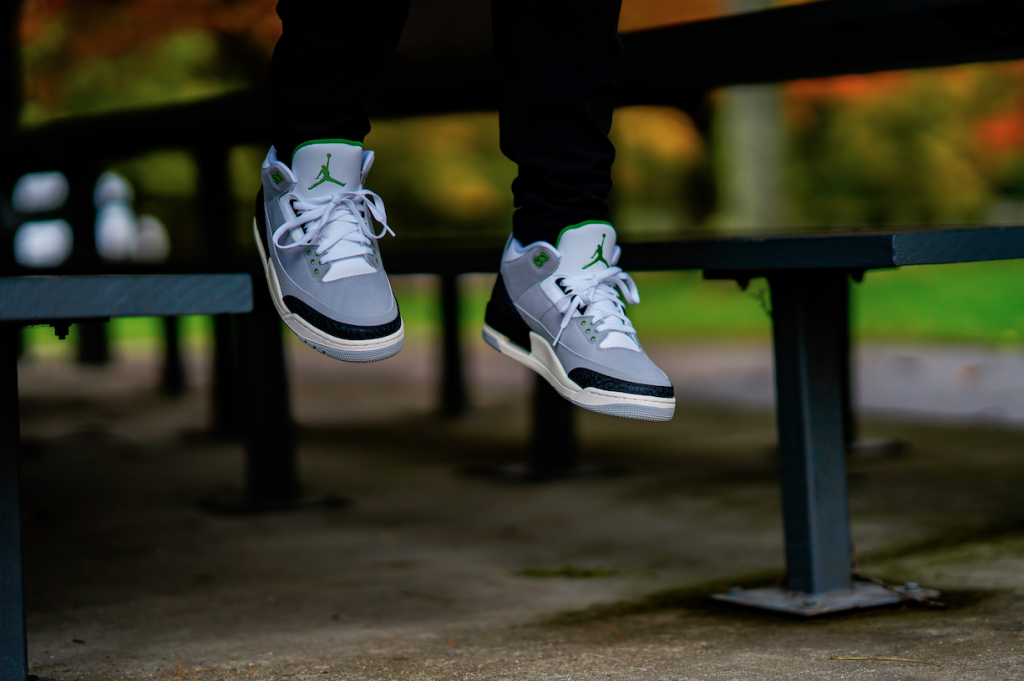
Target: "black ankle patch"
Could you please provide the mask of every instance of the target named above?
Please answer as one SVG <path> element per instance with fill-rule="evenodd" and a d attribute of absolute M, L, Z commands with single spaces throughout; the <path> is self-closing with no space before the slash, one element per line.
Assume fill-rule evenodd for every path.
<path fill-rule="evenodd" d="M 401 325 L 401 318 L 400 314 L 391 322 L 377 326 L 364 327 L 346 324 L 332 320 L 314 309 L 294 296 L 284 296 L 283 301 L 288 310 L 297 315 L 318 329 L 334 337 L 349 340 L 371 340 L 386 337 L 398 331 Z"/>
<path fill-rule="evenodd" d="M 486 307 L 485 320 L 487 325 L 506 336 L 511 341 L 529 352 L 531 347 L 530 336 L 530 329 L 514 305 L 507 291 L 501 275 L 499 273 L 494 286 L 491 298 Z"/>
<path fill-rule="evenodd" d="M 271 253 L 267 239 L 266 212 L 263 189 L 261 188 L 257 194 L 255 207 L 256 229 L 263 247 L 264 254 L 269 258 Z"/>
<path fill-rule="evenodd" d="M 658 386 L 635 383 L 607 376 L 586 368 L 576 368 L 568 373 L 569 378 L 582 388 L 592 387 L 606 391 L 662 398 L 669 398 L 674 397 L 674 388 L 670 386 Z"/>

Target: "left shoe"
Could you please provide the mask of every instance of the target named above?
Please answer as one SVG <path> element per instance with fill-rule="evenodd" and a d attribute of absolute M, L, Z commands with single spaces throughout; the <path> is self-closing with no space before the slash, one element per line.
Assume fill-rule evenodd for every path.
<path fill-rule="evenodd" d="M 592 221 L 568 227 L 561 232 L 555 245 L 540 241 L 524 247 L 511 236 L 503 254 L 501 266 L 485 316 L 483 338 L 490 346 L 539 373 L 565 398 L 582 408 L 601 413 L 639 420 L 669 421 L 675 412 L 674 388 L 666 375 L 647 357 L 625 312 L 625 303 L 638 304 L 639 295 L 633 280 L 616 265 L 621 253 L 614 228 L 608 223 Z"/>

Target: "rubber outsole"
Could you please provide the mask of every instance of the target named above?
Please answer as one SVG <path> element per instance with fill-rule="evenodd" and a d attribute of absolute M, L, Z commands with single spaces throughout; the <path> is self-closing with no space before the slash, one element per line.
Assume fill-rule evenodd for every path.
<path fill-rule="evenodd" d="M 398 353 L 404 347 L 404 320 L 396 332 L 383 338 L 361 341 L 336 338 L 313 326 L 285 306 L 282 294 L 275 270 L 263 247 L 259 234 L 257 221 L 254 219 L 254 231 L 272 300 L 279 315 L 291 331 L 310 347 L 325 355 L 338 360 L 357 363 L 373 362 L 386 359 Z"/>
<path fill-rule="evenodd" d="M 540 335 L 530 331 L 531 351 L 525 350 L 485 323 L 483 329 L 483 339 L 493 348 L 533 370 L 545 379 L 561 396 L 577 406 L 596 412 L 630 419 L 663 422 L 670 420 L 674 414 L 676 398 L 662 398 L 619 393 L 593 388 L 582 388 L 569 378 L 550 345 Z"/>

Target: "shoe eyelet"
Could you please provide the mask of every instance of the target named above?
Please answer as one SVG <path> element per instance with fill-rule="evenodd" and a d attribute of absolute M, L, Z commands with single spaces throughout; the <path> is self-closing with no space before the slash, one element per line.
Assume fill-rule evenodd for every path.
<path fill-rule="evenodd" d="M 319 272 L 319 270 L 318 269 L 314 269 L 314 274 L 318 274 Z"/>
<path fill-rule="evenodd" d="M 311 265 L 315 264 L 315 259 L 311 259 L 310 262 Z"/>
<path fill-rule="evenodd" d="M 581 320 L 581 326 L 586 326 L 586 320 Z"/>
<path fill-rule="evenodd" d="M 307 249 L 306 254 L 308 256 L 312 255 L 312 251 Z"/>

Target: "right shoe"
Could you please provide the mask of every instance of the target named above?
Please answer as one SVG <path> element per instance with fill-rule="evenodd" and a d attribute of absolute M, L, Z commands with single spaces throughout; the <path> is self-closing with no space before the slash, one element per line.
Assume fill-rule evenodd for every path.
<path fill-rule="evenodd" d="M 667 421 L 672 418 L 676 403 L 673 386 L 664 372 L 646 355 L 625 312 L 625 304 L 639 304 L 639 294 L 631 278 L 617 266 L 621 252 L 614 228 L 605 221 L 589 221 L 563 228 L 554 246 L 546 241 L 523 245 L 510 236 L 502 257 L 499 273 L 486 309 L 482 338 L 500 353 L 523 364 L 543 377 L 562 397 L 583 408 L 600 413 L 637 420 Z"/>
<path fill-rule="evenodd" d="M 287 326 L 309 346 L 332 358 L 353 362 L 367 362 L 385 359 L 399 352 L 404 344 L 404 326 L 375 241 L 385 234 L 394 235 L 386 221 L 386 214 L 380 197 L 362 187 L 374 159 L 373 151 L 364 151 L 361 144 L 344 140 L 316 140 L 296 147 L 290 166 L 278 159 L 272 146 L 262 167 L 262 188 L 257 198 L 254 231 L 274 305 Z M 371 218 L 380 222 L 384 230 L 375 234 Z"/>

